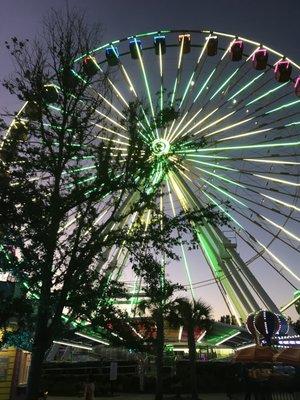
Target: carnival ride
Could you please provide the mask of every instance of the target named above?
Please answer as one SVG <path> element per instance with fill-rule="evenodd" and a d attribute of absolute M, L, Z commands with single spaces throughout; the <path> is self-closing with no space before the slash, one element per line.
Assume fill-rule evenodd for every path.
<path fill-rule="evenodd" d="M 90 77 L 110 71 L 108 80 L 111 90 L 109 99 L 95 91 L 95 95 L 102 97 L 110 111 L 108 115 L 103 114 L 104 124 L 97 127 L 97 134 L 103 143 L 114 143 L 112 149 L 126 159 L 129 141 L 124 123 L 126 112 L 132 102 L 138 102 L 142 116 L 139 122 L 139 132 L 144 143 L 151 149 L 154 182 L 162 181 L 160 207 L 172 216 L 180 211 L 196 210 L 211 204 L 228 217 L 228 223 L 226 227 L 207 222 L 195 227 L 200 249 L 198 263 L 194 251 L 192 257 L 193 269 L 189 267 L 190 254 L 183 244 L 179 250 L 182 257 L 181 272 L 172 273 L 172 264 L 168 274 L 176 280 L 185 281 L 190 296 L 195 298 L 202 287 L 218 288 L 230 314 L 234 315 L 238 324 L 244 323 L 250 313 L 263 309 L 278 313 L 283 312 L 299 300 L 299 293 L 290 301 L 299 284 L 300 276 L 298 272 L 300 207 L 299 202 L 300 141 L 298 135 L 300 123 L 300 66 L 287 57 L 265 45 L 239 36 L 206 30 L 163 30 L 134 35 L 102 45 L 77 59 L 70 74 L 69 84 L 85 77 L 78 74 L 79 66 L 83 66 L 84 74 Z M 126 281 L 131 294 L 130 309 L 134 311 L 136 301 L 142 291 L 142 282 L 132 273 L 125 248 L 107 249 L 106 260 L 101 268 L 109 270 L 113 278 Z M 47 86 L 45 93 L 50 105 L 58 101 L 58 89 L 55 84 Z M 84 179 L 93 179 L 93 160 L 85 160 Z M 26 121 L 30 105 L 26 102 L 18 114 Z M 205 268 L 204 259 L 207 265 L 206 277 L 200 281 L 197 274 Z M 162 126 L 157 115 L 168 115 L 168 123 Z M 146 227 L 151 219 L 151 209 L 144 214 Z M 136 214 L 125 220 L 129 226 L 133 224 Z M 12 125 L 7 137 L 21 128 Z M 100 204 L 98 222 L 105 213 Z M 126 208 L 135 194 L 129 193 Z M 164 169 L 166 159 L 169 167 Z M 65 226 L 72 224 L 71 219 Z"/>

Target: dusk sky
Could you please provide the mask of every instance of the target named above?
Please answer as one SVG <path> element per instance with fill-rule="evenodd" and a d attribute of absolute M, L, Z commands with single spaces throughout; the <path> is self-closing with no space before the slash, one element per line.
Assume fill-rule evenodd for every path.
<path fill-rule="evenodd" d="M 31 39 L 38 33 L 42 18 L 51 7 L 58 8 L 63 7 L 67 2 L 71 8 L 75 6 L 86 12 L 87 20 L 93 23 L 102 23 L 104 31 L 104 42 L 108 42 L 134 34 L 150 31 L 169 29 L 209 29 L 233 34 L 237 34 L 267 45 L 291 58 L 296 62 L 300 64 L 300 36 L 299 32 L 300 10 L 300 0 L 217 0 L 213 1 L 193 0 L 142 0 L 138 1 L 132 0 L 105 0 L 70 0 L 66 2 L 62 0 L 1 0 L 0 49 L 0 79 L 5 78 L 12 67 L 4 41 L 15 35 L 21 39 Z M 1 109 L 17 107 L 16 101 L 0 86 L 0 101 Z M 216 288 L 212 289 L 207 288 L 205 298 L 215 307 L 219 306 L 220 296 L 215 297 Z M 225 307 L 220 305 L 219 314 L 226 311 Z M 204 275 L 194 280 L 205 279 Z"/>
<path fill-rule="evenodd" d="M 299 0 L 217 0 L 213 1 L 191 0 L 152 0 L 148 1 L 120 0 L 101 1 L 93 0 L 68 0 L 69 7 L 75 6 L 85 11 L 89 21 L 103 24 L 104 32 L 104 39 L 108 41 L 121 38 L 132 34 L 162 29 L 210 29 L 244 36 L 266 44 L 296 60 L 300 60 L 299 30 L 300 4 Z M 17 36 L 21 38 L 33 38 L 38 31 L 42 17 L 46 14 L 50 7 L 59 8 L 67 3 L 63 0 L 54 0 L 50 1 L 42 0 L 1 0 L 2 20 L 0 26 L 0 36 L 1 78 L 6 75 L 9 69 L 6 50 L 3 42 L 12 36 Z M 8 97 L 4 95 L 2 88 L 0 101 L 7 103 Z"/>

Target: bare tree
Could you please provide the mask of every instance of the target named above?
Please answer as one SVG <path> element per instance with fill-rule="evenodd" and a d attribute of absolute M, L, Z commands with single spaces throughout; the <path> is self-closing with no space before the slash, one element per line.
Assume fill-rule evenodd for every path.
<path fill-rule="evenodd" d="M 4 251 L 0 252 L 1 270 L 9 271 L 27 286 L 36 299 L 35 327 L 31 366 L 28 385 L 28 399 L 36 399 L 40 388 L 41 368 L 45 353 L 63 325 L 62 314 L 65 321 L 72 318 L 74 314 L 91 316 L 91 298 L 95 308 L 108 307 L 103 299 L 112 296 L 115 289 L 119 291 L 120 287 L 107 278 L 109 272 L 103 268 L 108 250 L 127 236 L 126 216 L 135 211 L 141 212 L 149 204 L 150 198 L 143 189 L 149 184 L 148 152 L 136 131 L 136 109 L 133 105 L 127 112 L 128 117 L 123 123 L 128 136 L 128 154 L 125 159 L 119 152 L 114 152 L 112 143 L 105 129 L 107 117 L 110 113 L 108 75 L 100 72 L 96 62 L 90 55 L 91 51 L 101 40 L 101 29 L 87 27 L 83 15 L 76 11 L 51 11 L 44 22 L 42 35 L 32 43 L 14 38 L 6 44 L 15 63 L 15 72 L 3 83 L 7 89 L 25 103 L 21 111 L 11 115 L 15 118 L 8 130 L 4 130 L 0 150 L 0 173 L 1 185 L 0 208 L 3 212 L 1 216 L 0 227 Z M 11 244 L 17 248 L 16 257 L 6 251 Z M 80 55 L 86 55 L 84 62 L 74 63 Z M 128 204 L 128 200 L 132 192 L 138 193 Z M 117 230 L 112 229 L 113 225 L 118 225 L 122 220 L 122 226 Z M 106 140 L 99 139 L 100 133 Z"/>

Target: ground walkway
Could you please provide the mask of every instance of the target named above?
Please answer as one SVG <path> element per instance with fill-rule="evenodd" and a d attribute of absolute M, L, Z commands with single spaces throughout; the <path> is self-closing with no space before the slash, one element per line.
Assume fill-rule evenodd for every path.
<path fill-rule="evenodd" d="M 121 394 L 117 395 L 108 397 L 96 397 L 95 400 L 154 400 L 154 394 Z M 199 394 L 199 400 L 229 400 L 225 393 L 211 393 L 209 394 Z M 48 400 L 83 400 L 79 397 L 53 397 L 49 396 Z M 244 394 L 234 394 L 231 400 L 244 400 Z M 291 396 L 287 395 L 282 395 L 274 398 L 281 400 L 293 400 Z M 165 395 L 165 400 L 175 400 L 174 396 L 169 395 Z M 294 400 L 300 400 L 300 391 L 295 394 Z M 188 400 L 188 396 L 183 396 L 181 400 Z"/>
<path fill-rule="evenodd" d="M 113 400 L 111 399 L 118 400 L 153 400 L 155 395 L 151 394 L 152 395 L 146 394 L 119 394 L 121 395 L 116 395 L 112 397 L 96 397 L 95 400 Z M 224 400 L 228 399 L 226 395 L 221 393 L 216 393 L 218 394 L 204 394 L 199 395 L 199 399 L 204 400 Z M 78 397 L 50 397 L 47 399 L 52 400 L 80 400 L 80 398 Z M 241 400 L 245 397 L 242 395 L 240 396 L 236 395 L 233 400 Z M 173 400 L 174 396 L 165 395 L 165 400 Z M 182 397 L 182 400 L 186 400 L 188 398 L 186 397 Z"/>

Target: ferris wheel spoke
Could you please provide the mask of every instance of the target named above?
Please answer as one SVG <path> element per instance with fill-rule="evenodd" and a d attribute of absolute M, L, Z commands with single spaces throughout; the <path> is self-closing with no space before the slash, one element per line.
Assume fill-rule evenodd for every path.
<path fill-rule="evenodd" d="M 180 241 L 180 246 L 183 259 L 187 277 L 189 284 L 189 286 L 193 300 L 195 298 L 195 294 L 193 288 L 191 276 L 190 269 L 188 265 L 186 254 L 181 240 Z M 170 183 L 169 182 L 169 178 L 167 177 L 166 181 L 167 185 L 168 193 L 170 201 L 172 212 L 174 217 L 176 216 L 176 212 L 175 210 L 174 203 L 171 191 Z"/>
<path fill-rule="evenodd" d="M 240 177 L 238 182 L 234 179 L 227 175 L 226 177 L 215 172 L 209 171 L 203 167 L 202 168 L 195 166 L 196 169 L 206 173 L 207 174 L 221 180 L 234 185 L 238 187 L 247 189 L 248 187 L 252 187 L 265 190 L 271 191 L 275 191 L 285 195 L 294 196 L 294 192 L 292 193 L 288 193 L 280 188 L 280 190 L 273 188 L 262 186 L 257 185 L 257 180 L 254 178 L 253 180 L 255 184 L 251 184 L 251 180 L 249 183 L 249 180 L 245 181 Z M 240 169 L 230 169 L 227 167 L 223 167 L 217 164 L 207 163 L 201 163 L 209 167 L 218 168 L 224 171 L 224 170 L 229 172 L 234 171 L 244 177 L 244 175 L 248 175 L 251 177 L 257 177 L 258 174 L 252 173 L 256 171 L 246 172 Z M 273 181 L 277 183 L 278 179 L 270 177 Z M 286 183 L 281 180 L 280 180 L 279 184 Z"/>
<path fill-rule="evenodd" d="M 276 235 L 274 232 L 265 226 L 249 217 L 249 215 L 242 212 L 237 208 L 233 209 L 237 214 L 241 215 L 244 219 L 249 221 L 251 224 L 248 226 L 252 225 L 253 227 L 254 225 L 259 228 L 266 233 L 268 233 L 271 237 L 275 237 L 281 242 L 286 245 L 295 252 L 300 253 L 300 250 L 297 248 L 292 244 L 287 241 L 279 235 L 279 231 L 278 230 Z M 253 214 L 258 216 L 259 218 L 259 214 L 255 211 L 251 209 L 249 209 Z M 261 221 L 264 218 L 260 218 Z"/>
<path fill-rule="evenodd" d="M 147 136 L 151 136 L 152 132 L 151 133 L 151 125 L 149 119 L 145 110 L 139 98 L 136 90 L 132 80 L 129 74 L 121 60 L 120 59 L 119 65 L 122 75 L 129 88 L 129 91 L 133 93 L 135 98 L 140 104 L 140 108 L 142 112 L 149 129 L 148 131 L 147 129 L 142 122 L 143 121 L 139 121 L 139 124 L 146 133 L 142 133 L 140 132 L 143 136 L 143 137 Z"/>
<path fill-rule="evenodd" d="M 159 98 L 160 110 L 162 113 L 164 106 L 164 77 L 163 70 L 164 72 L 163 66 L 163 62 L 162 45 L 160 41 L 158 45 L 159 53 L 159 64 L 160 82 L 160 93 Z"/>
<path fill-rule="evenodd" d="M 256 118 L 256 119 L 263 118 L 274 112 L 278 111 L 284 108 L 287 108 L 295 104 L 299 101 L 295 101 L 275 108 L 257 116 L 255 114 L 261 110 L 261 107 L 256 109 L 248 114 L 248 118 L 244 119 L 243 117 L 233 124 L 224 127 L 205 135 L 205 136 L 209 137 L 218 133 L 225 132 L 223 131 L 229 130 L 235 127 L 248 122 Z M 224 115 L 210 124 L 202 128 L 193 134 L 195 136 L 214 125 L 218 124 L 232 115 L 236 115 L 247 107 L 244 105 L 230 113 Z M 282 96 L 278 99 L 274 99 L 264 107 L 267 107 L 290 94 L 291 93 L 287 93 Z M 226 103 L 225 101 L 222 105 L 215 109 L 213 113 L 220 110 Z M 202 123 L 203 121 L 199 122 Z"/>
<path fill-rule="evenodd" d="M 193 102 L 192 107 L 195 103 L 195 102 L 200 100 L 200 98 L 205 105 L 203 107 L 204 109 L 208 103 L 209 105 L 209 100 L 204 103 L 205 98 L 209 95 L 213 88 L 217 84 L 225 69 L 229 63 L 229 61 L 226 57 L 230 50 L 232 43 L 231 41 L 225 50 L 221 58 L 218 62 L 216 66 L 211 73 L 207 79 L 207 81 L 205 81 L 206 85 L 202 85 Z M 204 89 L 214 75 L 214 79 L 212 84 L 208 87 L 206 91 L 205 92 Z M 201 95 L 204 91 L 204 95 L 202 97 Z"/>
<path fill-rule="evenodd" d="M 122 101 L 126 108 L 129 108 L 129 104 L 126 100 L 124 96 L 121 92 L 109 77 L 107 78 L 108 82 L 112 88 L 116 95 L 116 97 Z M 100 71 L 104 74 L 104 73 L 103 69 L 99 66 Z"/>
<path fill-rule="evenodd" d="M 271 196 L 267 195 L 263 193 L 260 193 L 260 195 L 270 200 L 271 200 L 272 204 L 274 202 L 279 204 L 290 209 L 292 209 L 296 211 L 300 212 L 300 208 L 293 204 L 289 203 L 288 203 L 277 198 L 275 198 Z"/>
<path fill-rule="evenodd" d="M 256 221 L 254 221 L 251 219 L 246 215 L 236 209 L 234 211 L 238 214 L 240 214 L 246 220 L 248 220 L 252 222 L 252 224 L 261 229 L 265 232 L 271 235 L 274 239 L 275 237 L 283 243 L 295 250 L 297 252 L 299 252 L 299 250 L 295 248 L 288 242 L 287 242 L 279 236 L 274 234 L 269 230 L 265 227 L 260 224 Z M 249 232 L 249 228 L 247 228 L 247 230 L 243 228 L 242 232 L 245 232 L 249 238 L 265 250 L 269 247 L 263 245 Z M 281 261 L 281 266 L 285 268 L 287 272 L 288 272 L 295 278 L 299 280 L 300 278 L 288 267 Z M 211 193 L 209 193 L 212 197 L 216 199 L 216 201 L 222 204 L 222 201 L 217 197 Z M 238 223 L 237 227 L 241 228 L 242 224 Z M 235 221 L 230 214 L 230 218 L 234 223 Z M 241 233 L 235 229 L 235 232 L 240 235 Z M 270 250 L 269 249 L 269 254 L 273 254 Z M 274 259 L 274 254 L 273 256 Z"/>
<path fill-rule="evenodd" d="M 264 215 L 260 215 L 260 219 L 261 218 L 265 221 L 266 221 L 271 225 L 274 227 L 278 228 L 281 233 L 281 231 L 284 233 L 289 237 L 298 242 L 300 242 L 300 237 L 284 227 L 283 225 L 278 224 L 274 221 L 272 219 L 268 218 Z"/>
<path fill-rule="evenodd" d="M 251 105 L 257 102 L 270 95 L 273 95 L 274 92 L 278 91 L 287 86 L 288 82 L 284 83 L 281 83 L 283 84 L 276 86 L 273 88 L 265 92 L 261 95 L 260 95 L 249 102 L 245 105 L 246 107 Z"/>
<path fill-rule="evenodd" d="M 279 209 L 273 207 L 269 207 L 267 206 L 263 203 L 260 201 L 262 200 L 260 196 L 267 197 L 269 197 L 261 193 L 248 187 L 243 185 L 242 188 L 246 192 L 244 196 L 240 191 L 235 191 L 235 196 L 236 196 L 247 204 L 248 203 L 252 203 L 261 208 L 277 214 L 287 219 L 290 219 L 298 223 L 300 222 L 300 220 L 296 218 L 291 215 L 291 211 L 290 210 L 288 215 L 284 213 Z M 236 182 L 226 179 L 226 183 L 233 184 L 237 185 L 236 184 Z M 231 189 L 226 186 L 222 188 L 226 190 L 224 191 L 231 191 Z M 204 172 L 208 173 L 208 170 Z M 283 202 L 283 205 L 287 204 Z"/>
<path fill-rule="evenodd" d="M 178 57 L 177 70 L 176 77 L 175 79 L 170 102 L 171 107 L 174 106 L 174 103 L 178 87 L 181 75 L 181 73 L 183 62 L 183 52 L 185 40 L 184 39 L 186 38 L 183 37 L 180 44 L 180 48 Z"/>
<path fill-rule="evenodd" d="M 182 37 L 180 45 L 180 48 L 178 57 L 177 70 L 171 97 L 170 103 L 170 107 L 176 108 L 176 104 L 174 104 L 180 81 L 183 64 L 183 53 L 185 41 L 185 37 Z M 166 131 L 164 136 L 166 140 L 171 141 L 171 138 L 173 134 L 173 128 L 175 124 L 176 120 L 176 118 L 175 117 L 172 121 L 171 125 Z M 178 109 L 179 111 L 180 107 L 180 105 Z"/>
<path fill-rule="evenodd" d="M 269 253 L 272 254 L 275 259 L 281 266 L 283 268 L 292 276 L 298 280 L 300 279 L 297 275 L 295 275 L 293 271 L 280 260 L 272 253 L 268 249 L 268 248 L 258 241 L 251 235 L 249 233 L 234 217 L 230 214 L 212 197 L 208 193 L 204 192 L 204 195 L 208 197 L 210 201 L 214 204 L 232 221 L 236 224 L 239 229 L 234 228 L 235 233 L 253 250 L 255 251 L 256 255 L 264 259 L 265 262 L 270 266 L 283 278 L 287 281 L 287 283 L 296 289 L 296 287 L 272 264 L 265 258 L 261 251 L 256 250 L 256 248 L 247 240 L 243 237 L 242 233 L 244 234 L 257 245 L 259 245 L 264 251 L 268 250 Z M 247 280 L 247 281 L 263 303 L 267 306 L 259 292 L 251 282 L 246 276 L 244 276 Z M 243 271 L 239 268 L 240 272 Z"/>
<path fill-rule="evenodd" d="M 227 184 L 227 183 L 233 186 L 241 189 L 253 194 L 255 196 L 262 196 L 268 198 L 275 199 L 271 197 L 264 194 L 263 193 L 253 189 L 253 187 L 260 190 L 262 189 L 266 190 L 265 187 L 259 187 L 256 185 L 252 185 L 248 182 L 243 185 L 241 180 L 237 181 L 224 176 L 219 174 L 215 172 L 207 171 L 209 170 L 203 168 L 195 167 L 198 170 L 208 175 L 221 180 Z M 236 195 L 244 200 L 252 202 L 262 207 L 280 214 L 281 215 L 296 221 L 296 222 L 300 222 L 300 221 L 293 217 L 289 213 L 289 215 L 283 213 L 279 210 L 265 206 L 264 204 L 261 204 L 257 201 L 253 200 L 253 198 L 245 197 L 240 194 L 240 192 L 235 191 L 235 195 Z M 288 203 L 280 201 L 278 203 L 287 207 L 288 208 L 292 208 L 297 210 L 298 208 Z M 282 191 L 281 190 L 281 194 L 288 194 Z M 197 174 L 194 174 L 196 178 L 198 178 Z M 227 191 L 228 189 L 226 186 L 225 188 Z M 268 193 L 270 188 L 267 189 Z M 231 191 L 230 187 L 228 191 Z M 291 195 L 294 196 L 294 193 Z M 299 210 L 300 212 L 300 207 Z"/>
<path fill-rule="evenodd" d="M 250 80 L 239 89 L 232 95 L 231 96 L 227 101 L 228 102 L 233 101 L 231 100 L 236 100 L 236 97 L 242 93 L 247 89 L 254 84 L 257 84 L 257 81 L 264 77 L 267 72 L 268 71 L 264 71 Z M 249 94 L 248 95 L 249 97 Z"/>
<path fill-rule="evenodd" d="M 282 278 L 293 288 L 296 289 L 298 288 L 279 270 L 274 266 L 274 263 L 271 263 L 264 255 L 264 248 L 268 248 L 267 247 L 261 244 L 261 246 L 254 237 L 249 235 L 247 231 L 244 231 L 245 235 L 247 239 L 240 233 L 242 232 L 236 232 L 236 233 L 243 242 L 247 245 L 256 253 L 255 257 L 259 257 L 263 259 L 269 267 L 270 267 Z M 281 267 L 289 273 L 290 268 L 283 263 L 282 263 Z M 256 246 L 257 247 L 259 247 L 263 250 L 257 250 Z M 293 271 L 291 275 L 293 276 Z M 273 259 L 275 260 L 274 256 Z"/>
<path fill-rule="evenodd" d="M 78 78 L 82 81 L 87 84 L 87 89 L 89 89 L 91 93 L 92 93 L 98 97 L 99 97 L 113 110 L 118 114 L 121 118 L 126 120 L 126 118 L 124 114 L 110 101 L 101 93 L 95 89 L 94 88 L 91 84 L 88 84 L 86 80 L 74 70 L 72 70 L 72 73 Z"/>
<path fill-rule="evenodd" d="M 206 61 L 203 57 L 207 48 L 208 41 L 211 37 L 213 35 L 209 34 L 205 39 L 205 44 L 203 45 L 198 58 L 195 65 L 192 73 L 189 78 L 185 88 L 178 108 L 181 109 L 188 94 L 190 96 L 194 89 L 198 79 L 194 79 L 196 74 L 198 75 L 197 77 L 199 78 L 203 64 Z"/>
<path fill-rule="evenodd" d="M 226 55 L 229 51 L 231 45 L 229 45 L 223 55 L 221 59 L 205 81 L 198 92 L 188 110 L 187 109 L 187 113 L 189 113 L 197 101 L 204 90 L 207 86 L 213 76 L 214 74 L 215 76 L 215 81 L 217 81 L 220 75 L 225 68 L 228 62 L 228 60 L 224 67 L 223 64 L 223 59 L 224 61 Z M 205 97 L 209 93 L 213 85 L 205 92 Z M 201 76 L 200 73 L 199 73 L 195 80 L 195 84 L 197 82 L 199 77 Z M 201 106 L 200 111 L 202 111 L 205 107 Z M 177 131 L 178 127 L 175 127 L 175 132 Z M 207 40 L 206 45 L 206 47 L 208 42 Z M 180 135 L 176 135 L 176 137 L 178 136 Z M 202 53 L 201 51 L 200 56 Z M 204 100 L 204 96 L 203 99 L 201 100 Z M 205 119 L 208 118 L 207 116 Z M 221 72 L 220 70 L 221 67 Z"/>
<path fill-rule="evenodd" d="M 134 94 L 135 98 L 139 98 L 138 97 L 135 87 L 129 74 L 121 60 L 120 59 L 119 65 L 120 63 L 120 68 L 122 75 L 124 78 L 128 86 L 130 92 L 132 92 Z"/>

